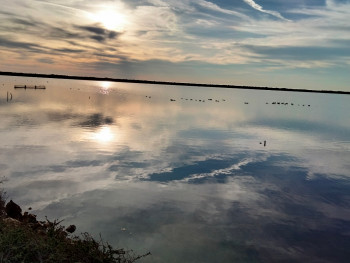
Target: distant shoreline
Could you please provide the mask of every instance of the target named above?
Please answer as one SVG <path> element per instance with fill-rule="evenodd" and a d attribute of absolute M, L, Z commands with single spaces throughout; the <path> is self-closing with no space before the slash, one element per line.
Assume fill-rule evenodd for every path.
<path fill-rule="evenodd" d="M 65 75 L 53 74 L 42 74 L 30 73 L 8 72 L 4 72 L 0 71 L 0 75 L 7 76 L 31 77 L 42 78 L 65 79 L 79 80 L 98 81 L 119 82 L 132 83 L 151 84 L 162 85 L 185 86 L 209 87 L 218 88 L 244 89 L 251 90 L 260 90 L 281 91 L 298 92 L 317 93 L 340 94 L 345 94 L 350 95 L 350 91 L 343 91 L 321 90 L 298 89 L 282 88 L 263 87 L 251 86 L 228 85 L 222 84 L 214 84 L 194 83 L 180 82 L 158 81 L 143 80 L 131 79 L 126 79 L 103 77 L 98 77 L 76 76 Z"/>

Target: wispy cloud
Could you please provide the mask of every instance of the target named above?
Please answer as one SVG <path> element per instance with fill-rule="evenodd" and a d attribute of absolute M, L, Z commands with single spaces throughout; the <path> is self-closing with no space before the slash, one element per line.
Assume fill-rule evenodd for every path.
<path fill-rule="evenodd" d="M 74 4 L 74 1 L 70 1 L 70 3 L 64 4 L 57 3 L 45 1 L 35 0 L 32 1 L 41 4 L 51 6 L 55 8 L 61 8 L 72 11 L 73 12 L 84 12 L 88 13 L 88 12 L 82 9 L 80 9 L 70 6 L 70 5 Z"/>
<path fill-rule="evenodd" d="M 6 57 L 22 59 L 22 64 L 31 57 L 38 63 L 48 61 L 65 61 L 73 66 L 97 69 L 95 65 L 116 65 L 120 63 L 134 63 L 131 68 L 139 69 L 148 61 L 151 66 L 169 63 L 169 72 L 174 63 L 195 63 L 213 68 L 213 78 L 220 75 L 224 66 L 245 65 L 252 69 L 275 71 L 279 69 L 289 69 L 304 68 L 317 69 L 342 65 L 348 65 L 348 49 L 350 41 L 349 28 L 347 21 L 350 14 L 350 2 L 327 1 L 321 4 L 280 3 L 266 3 L 262 6 L 253 0 L 242 0 L 234 3 L 216 0 L 182 1 L 168 0 L 125 1 L 120 0 L 95 2 L 83 0 L 75 1 L 58 0 L 46 1 L 8 0 L 0 12 L 0 29 L 1 45 L 5 50 L 0 56 L 5 65 Z M 104 9 L 122 14 L 126 20 L 122 29 L 109 29 L 101 22 L 93 19 Z M 232 74 L 227 74 L 227 78 L 231 78 Z M 76 49 L 76 57 L 72 55 Z M 52 70 L 57 65 L 53 63 Z"/>
<path fill-rule="evenodd" d="M 260 5 L 255 2 L 252 0 L 242 0 L 245 2 L 249 5 L 256 10 L 257 10 L 261 12 L 266 13 L 281 19 L 283 20 L 287 20 L 287 19 L 283 17 L 280 13 L 276 11 L 266 10 Z"/>
<path fill-rule="evenodd" d="M 226 14 L 232 15 L 245 19 L 247 19 L 250 18 L 242 13 L 232 10 L 222 8 L 218 5 L 208 1 L 202 0 L 200 0 L 196 2 L 201 6 L 211 10 Z"/>
<path fill-rule="evenodd" d="M 89 37 L 99 42 L 103 42 L 109 39 L 116 39 L 121 33 L 116 32 L 111 30 L 108 30 L 99 26 L 100 25 L 92 25 L 90 26 L 78 26 L 77 28 L 84 30 L 93 34 L 89 36 Z"/>

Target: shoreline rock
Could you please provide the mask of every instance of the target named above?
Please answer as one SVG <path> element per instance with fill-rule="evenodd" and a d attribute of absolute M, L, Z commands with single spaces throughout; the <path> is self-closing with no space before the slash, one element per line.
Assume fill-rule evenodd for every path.
<path fill-rule="evenodd" d="M 48 231 L 54 227 L 56 227 L 62 235 L 68 236 L 68 234 L 74 233 L 76 229 L 76 225 L 71 225 L 66 228 L 63 226 L 57 227 L 63 221 L 57 222 L 56 220 L 52 222 L 46 218 L 46 221 L 38 221 L 37 216 L 33 214 L 26 211 L 22 215 L 22 208 L 11 199 L 6 205 L 2 217 L 3 222 L 10 225 L 15 226 L 25 225 L 29 227 L 33 230 L 41 234 Z"/>

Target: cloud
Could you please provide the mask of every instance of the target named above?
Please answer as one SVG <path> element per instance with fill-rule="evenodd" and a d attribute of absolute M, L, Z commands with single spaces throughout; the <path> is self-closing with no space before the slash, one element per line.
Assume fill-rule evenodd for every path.
<path fill-rule="evenodd" d="M 289 47 L 280 47 L 258 46 L 243 46 L 243 48 L 246 48 L 250 51 L 261 56 L 261 58 L 269 58 L 274 57 L 274 59 L 283 61 L 289 61 L 293 60 L 302 62 L 303 61 L 326 61 L 337 60 L 337 58 L 343 58 L 346 53 L 350 54 L 350 47 L 310 47 L 312 46 L 296 47 L 291 46 Z"/>
<path fill-rule="evenodd" d="M 33 0 L 36 2 L 41 5 L 49 5 L 55 8 L 61 8 L 69 10 L 76 12 L 83 12 L 84 10 L 73 7 L 72 6 L 72 5 L 76 4 L 74 3 L 79 1 L 71 1 L 66 3 L 68 4 L 63 4 L 51 2 L 44 1 L 38 0 Z M 57 1 L 60 2 L 65 2 L 63 1 Z"/>
<path fill-rule="evenodd" d="M 211 10 L 214 11 L 230 15 L 232 15 L 245 19 L 247 19 L 250 18 L 242 13 L 235 11 L 222 8 L 216 4 L 213 3 L 208 1 L 202 0 L 200 0 L 196 2 L 196 3 L 203 7 Z"/>
<path fill-rule="evenodd" d="M 52 59 L 46 58 L 39 58 L 38 61 L 42 63 L 50 64 L 54 64 L 54 61 Z"/>
<path fill-rule="evenodd" d="M 15 17 L 10 19 L 13 23 L 21 25 L 33 27 L 38 26 L 37 22 L 34 21 L 34 20 L 19 18 L 18 18 Z"/>
<path fill-rule="evenodd" d="M 94 39 L 100 42 L 103 42 L 109 39 L 113 39 L 117 38 L 120 34 L 120 33 L 114 31 L 108 30 L 104 28 L 97 25 L 92 25 L 94 26 L 75 26 L 79 29 L 81 29 L 87 32 L 94 34 L 89 36 L 92 39 Z"/>
<path fill-rule="evenodd" d="M 51 50 L 54 51 L 61 53 L 69 54 L 70 53 L 77 54 L 85 52 L 85 50 L 79 49 L 62 48 L 61 48 L 59 48 Z"/>
<path fill-rule="evenodd" d="M 113 75 L 122 71 L 123 76 L 148 78 L 144 71 L 152 72 L 150 78 L 156 75 L 157 70 L 173 72 L 166 74 L 167 78 L 185 78 L 200 81 L 205 78 L 214 82 L 231 82 L 243 77 L 242 72 L 247 70 L 238 67 L 244 65 L 255 72 L 254 77 L 263 72 L 269 72 L 282 79 L 281 70 L 290 70 L 306 68 L 314 69 L 316 75 L 324 68 L 338 68 L 337 72 L 344 72 L 348 66 L 346 43 L 350 40 L 348 27 L 345 22 L 349 16 L 349 3 L 344 1 L 329 1 L 322 3 L 310 1 L 305 5 L 304 1 L 282 2 L 270 1 L 260 5 L 260 1 L 247 0 L 233 2 L 212 0 L 188 1 L 127 1 L 113 1 L 94 3 L 86 1 L 24 1 L 10 1 L 0 12 L 2 22 L 0 28 L 2 41 L 0 45 L 5 48 L 0 58 L 7 65 L 16 65 L 29 68 L 33 62 L 44 71 L 63 71 L 72 70 L 78 74 Z M 104 3 L 125 14 L 126 22 L 122 32 L 107 29 L 87 16 L 103 6 Z M 201 69 L 208 68 L 207 74 L 192 74 L 200 71 L 198 64 Z M 268 86 L 272 81 L 267 76 L 264 81 Z M 190 74 L 182 70 L 183 66 L 191 70 Z M 57 63 L 47 64 L 48 59 Z M 329 78 L 335 78 L 334 74 L 329 73 Z M 342 45 L 343 49 L 335 48 Z M 158 74 L 162 79 L 165 75 Z M 62 22 L 62 17 L 68 18 Z M 110 65 L 106 67 L 97 65 Z"/>
<path fill-rule="evenodd" d="M 13 40 L 10 38 L 8 38 L 0 36 L 0 46 L 10 49 L 24 49 L 30 51 L 36 51 L 40 52 L 42 50 L 42 46 L 34 43 L 17 41 Z"/>
<path fill-rule="evenodd" d="M 266 13 L 281 19 L 284 20 L 288 20 L 282 16 L 279 12 L 275 11 L 267 10 L 263 9 L 263 7 L 252 0 L 242 0 L 245 2 L 249 5 L 256 10 L 260 11 L 261 12 Z"/>
<path fill-rule="evenodd" d="M 73 31 L 71 29 L 67 29 L 67 27 L 50 26 L 48 25 L 47 24 L 46 28 L 48 28 L 46 35 L 52 39 L 63 39 L 61 40 L 75 39 L 80 40 L 84 38 L 79 32 Z"/>
<path fill-rule="evenodd" d="M 48 36 L 52 39 L 60 39 L 64 41 L 68 41 L 69 39 L 73 39 L 78 41 L 82 41 L 86 39 L 92 39 L 102 43 L 108 40 L 113 40 L 119 37 L 121 33 L 110 30 L 104 28 L 98 24 L 94 24 L 90 25 L 83 25 L 85 26 L 77 25 L 69 25 L 65 28 L 61 27 L 47 25 L 48 29 Z"/>

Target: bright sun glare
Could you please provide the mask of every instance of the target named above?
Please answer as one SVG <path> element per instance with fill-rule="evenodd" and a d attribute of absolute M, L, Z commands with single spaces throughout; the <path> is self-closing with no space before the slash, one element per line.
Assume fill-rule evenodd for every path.
<path fill-rule="evenodd" d="M 102 89 L 103 88 L 108 89 L 111 85 L 111 83 L 106 81 L 105 81 L 101 82 Z"/>
<path fill-rule="evenodd" d="M 100 94 L 101 93 L 105 95 L 108 95 L 110 91 L 110 89 L 111 83 L 109 82 L 101 82 Z"/>
<path fill-rule="evenodd" d="M 110 127 L 106 126 L 102 127 L 97 131 L 97 132 L 93 134 L 93 139 L 97 141 L 102 143 L 106 143 L 112 141 L 114 139 L 114 135 L 111 130 Z"/>
<path fill-rule="evenodd" d="M 124 30 L 124 28 L 127 22 L 126 16 L 124 14 L 123 15 L 121 10 L 117 10 L 112 8 L 108 9 L 106 8 L 96 13 L 91 15 L 91 18 L 96 22 L 102 24 L 102 26 L 109 30 L 113 30 L 120 31 Z"/>

